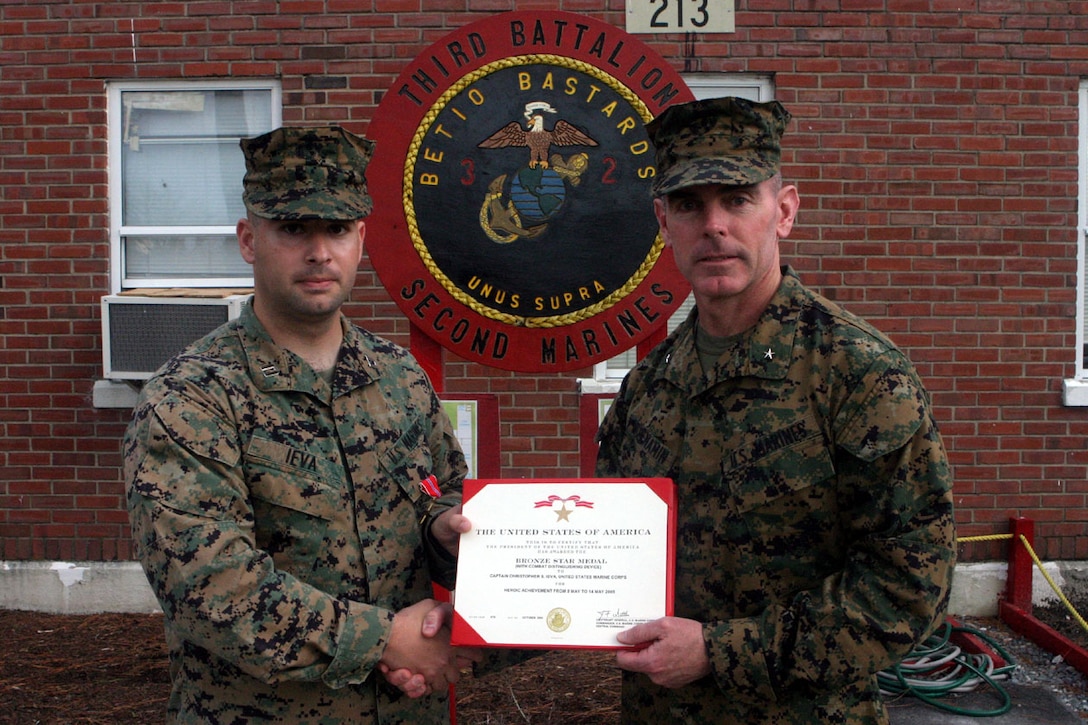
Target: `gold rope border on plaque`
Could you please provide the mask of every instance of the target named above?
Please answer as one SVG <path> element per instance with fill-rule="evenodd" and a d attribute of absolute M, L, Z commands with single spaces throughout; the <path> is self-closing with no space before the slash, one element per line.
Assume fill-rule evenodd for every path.
<path fill-rule="evenodd" d="M 574 324 L 590 318 L 610 308 L 637 288 L 654 267 L 665 246 L 659 233 L 655 238 L 650 253 L 626 283 L 597 303 L 572 313 L 545 317 L 526 317 L 498 311 L 480 303 L 457 287 L 439 268 L 431 256 L 420 235 L 414 204 L 414 169 L 424 137 L 447 104 L 466 87 L 480 78 L 502 69 L 534 64 L 549 64 L 576 70 L 593 77 L 611 87 L 647 122 L 653 119 L 648 108 L 637 95 L 611 75 L 592 65 L 575 59 L 549 54 L 513 56 L 486 65 L 464 76 L 444 92 L 422 119 L 409 146 L 403 179 L 402 203 L 406 212 L 408 231 L 413 244 L 425 267 L 435 280 L 457 300 L 482 316 L 513 326 L 533 328 L 548 328 Z"/>

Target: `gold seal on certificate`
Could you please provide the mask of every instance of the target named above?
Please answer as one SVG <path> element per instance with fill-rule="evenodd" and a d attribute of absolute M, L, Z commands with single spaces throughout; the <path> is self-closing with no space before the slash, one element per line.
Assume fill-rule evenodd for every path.
<path fill-rule="evenodd" d="M 464 483 L 463 513 L 472 521 L 473 530 L 460 538 L 451 642 L 457 645 L 544 648 L 622 648 L 615 635 L 636 624 L 672 614 L 676 504 L 675 486 L 670 479 L 467 479 Z"/>

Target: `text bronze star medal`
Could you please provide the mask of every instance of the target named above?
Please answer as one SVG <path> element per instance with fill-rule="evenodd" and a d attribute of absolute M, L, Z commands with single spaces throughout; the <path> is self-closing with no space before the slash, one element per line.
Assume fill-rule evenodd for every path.
<path fill-rule="evenodd" d="M 670 105 L 693 99 L 682 79 L 649 47 L 623 30 L 577 14 L 541 11 L 500 13 L 457 30 L 430 46 L 405 69 L 385 95 L 366 133 L 377 145 L 366 175 L 376 210 L 367 221 L 367 251 L 379 278 L 411 323 L 442 346 L 465 359 L 498 368 L 527 372 L 558 372 L 590 367 L 640 343 L 662 326 L 690 291 L 660 238 L 650 202 L 655 153 L 643 125 Z"/>

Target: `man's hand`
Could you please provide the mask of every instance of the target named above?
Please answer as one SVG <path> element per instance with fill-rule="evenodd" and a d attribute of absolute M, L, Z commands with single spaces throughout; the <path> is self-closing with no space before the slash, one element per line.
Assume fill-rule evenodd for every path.
<path fill-rule="evenodd" d="M 459 539 L 461 535 L 469 532 L 472 527 L 470 521 L 461 514 L 462 506 L 458 505 L 444 511 L 432 521 L 430 529 L 431 535 L 453 556 L 457 556 L 459 547 Z"/>
<path fill-rule="evenodd" d="M 395 613 L 391 633 L 378 666 L 388 681 L 411 697 L 417 697 L 446 688 L 458 680 L 458 668 L 455 654 L 449 643 L 449 632 L 450 606 L 431 599 L 426 599 Z M 430 636 L 425 636 L 424 631 L 432 632 Z"/>
<path fill-rule="evenodd" d="M 657 685 L 669 688 L 682 687 L 711 673 L 711 668 L 702 635 L 702 624 L 694 620 L 671 617 L 665 617 L 651 622 L 642 623 L 620 633 L 616 636 L 621 644 L 642 647 L 634 651 L 618 651 L 616 660 L 619 667 L 626 670 L 644 673 Z"/>
<path fill-rule="evenodd" d="M 431 694 L 433 690 L 426 682 L 422 675 L 412 673 L 409 669 L 390 670 L 384 663 L 378 662 L 378 668 L 389 684 L 401 690 L 403 694 L 413 699 Z"/>
<path fill-rule="evenodd" d="M 393 669 L 384 661 L 380 661 L 378 667 L 388 682 L 402 691 L 407 697 L 416 698 L 431 694 L 434 690 L 422 674 L 406 668 Z M 428 639 L 435 638 L 444 633 L 448 640 L 448 630 L 452 623 L 452 606 L 448 603 L 438 603 L 424 615 L 420 630 L 421 636 Z M 453 648 L 455 669 L 459 672 L 482 659 L 482 653 L 479 649 Z"/>

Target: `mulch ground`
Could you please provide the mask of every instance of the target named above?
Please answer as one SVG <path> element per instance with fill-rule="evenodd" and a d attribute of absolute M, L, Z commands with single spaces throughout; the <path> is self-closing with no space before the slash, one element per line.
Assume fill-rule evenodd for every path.
<path fill-rule="evenodd" d="M 169 692 L 168 664 L 161 615 L 129 614 L 55 615 L 24 611 L 0 610 L 0 723 L 17 725 L 110 725 L 162 723 Z M 608 725 L 619 723 L 619 673 L 609 652 L 553 651 L 481 678 L 465 677 L 457 686 L 457 725 L 506 725 L 532 723 L 536 725 Z"/>
<path fill-rule="evenodd" d="M 1046 607 L 1038 606 L 1033 607 L 1031 614 L 1038 620 L 1052 628 L 1074 644 L 1088 651 L 1088 633 L 1070 610 L 1062 603 L 1054 599 Z M 1067 596 L 1071 606 L 1082 619 L 1088 617 L 1088 591 Z"/>
<path fill-rule="evenodd" d="M 169 689 L 167 661 L 161 615 L 120 614 L 56 615 L 0 609 L 0 724 L 113 725 L 162 722 Z M 457 686 L 457 717 L 459 725 L 507 725 L 530 723 L 537 725 L 612 725 L 619 722 L 619 673 L 609 652 L 577 651 L 554 651 L 481 678 L 466 677 Z M 1035 607 L 1034 615 L 1081 646 L 1088 647 L 1088 635 L 1059 603 L 1049 607 Z M 1077 600 L 1073 604 L 1081 614 L 1088 602 Z"/>

